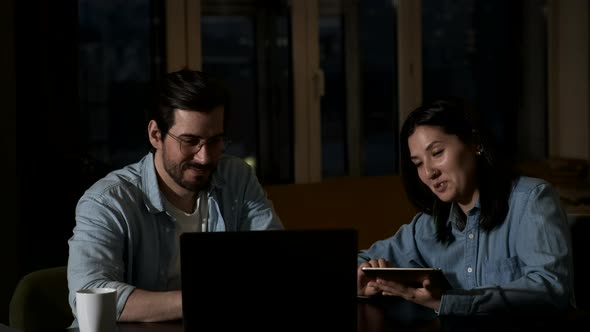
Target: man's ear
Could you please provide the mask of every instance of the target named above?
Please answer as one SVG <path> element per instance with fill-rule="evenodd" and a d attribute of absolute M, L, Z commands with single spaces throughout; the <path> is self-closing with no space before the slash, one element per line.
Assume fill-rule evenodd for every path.
<path fill-rule="evenodd" d="M 148 125 L 148 137 L 151 144 L 154 148 L 158 149 L 162 143 L 162 137 L 161 132 L 155 120 L 150 120 L 149 124 Z"/>

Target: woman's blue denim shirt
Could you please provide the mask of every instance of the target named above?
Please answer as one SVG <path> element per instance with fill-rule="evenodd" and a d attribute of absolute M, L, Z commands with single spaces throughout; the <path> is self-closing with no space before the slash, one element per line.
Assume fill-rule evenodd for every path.
<path fill-rule="evenodd" d="M 396 234 L 389 238 L 374 243 L 370 248 L 359 252 L 359 263 L 372 258 L 385 258 L 400 267 L 435 267 L 443 270 L 453 289 L 443 294 L 439 314 L 469 315 L 505 311 L 515 308 L 553 307 L 562 309 L 575 304 L 573 285 L 573 270 L 571 236 L 567 218 L 561 206 L 557 192 L 547 183 L 540 179 L 520 177 L 515 183 L 509 199 L 509 211 L 503 223 L 489 232 L 484 231 L 479 225 L 480 209 L 479 200 L 468 213 L 466 226 L 462 232 L 455 226 L 459 217 L 456 205 L 452 207 L 448 222 L 452 225 L 453 242 L 447 245 L 437 241 L 435 225 L 431 215 L 419 212 L 410 224 L 402 226 Z"/>
<path fill-rule="evenodd" d="M 177 242 L 174 219 L 164 210 L 163 197 L 159 189 L 153 159 L 153 153 L 149 153 L 138 162 L 112 172 L 89 188 L 80 199 L 76 208 L 76 224 L 69 242 L 68 280 L 70 304 L 75 314 L 75 293 L 78 289 L 94 287 L 109 287 L 118 289 L 117 317 L 120 316 L 129 295 L 135 287 L 152 291 L 166 291 L 168 273 Z M 208 229 L 214 232 L 283 229 L 282 224 L 250 166 L 239 158 L 223 155 L 213 176 L 208 196 L 209 216 Z"/>

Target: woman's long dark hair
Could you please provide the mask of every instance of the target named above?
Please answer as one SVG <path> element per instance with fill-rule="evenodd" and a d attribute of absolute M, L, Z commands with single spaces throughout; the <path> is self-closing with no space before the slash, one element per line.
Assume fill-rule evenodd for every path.
<path fill-rule="evenodd" d="M 503 222 L 508 211 L 508 201 L 511 190 L 514 174 L 505 160 L 499 158 L 489 135 L 482 131 L 466 103 L 456 100 L 438 100 L 419 107 L 409 114 L 402 127 L 400 134 L 401 158 L 401 174 L 404 187 L 409 200 L 418 210 L 432 215 L 437 227 L 437 239 L 442 242 L 451 242 L 453 239 L 451 235 L 451 226 L 447 223 L 452 202 L 446 203 L 440 200 L 419 178 L 416 167 L 411 160 L 408 139 L 419 125 L 435 126 L 441 128 L 446 134 L 455 135 L 465 144 L 476 146 L 481 153 L 477 158 L 476 167 L 476 179 L 480 194 L 480 225 L 484 230 L 489 231 Z"/>

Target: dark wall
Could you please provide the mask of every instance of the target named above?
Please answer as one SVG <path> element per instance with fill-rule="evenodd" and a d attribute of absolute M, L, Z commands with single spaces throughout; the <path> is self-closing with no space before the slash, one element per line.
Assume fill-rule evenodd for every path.
<path fill-rule="evenodd" d="M 17 279 L 34 270 L 67 263 L 67 242 L 74 224 L 74 207 L 79 194 L 80 172 L 77 83 L 77 0 L 46 1 L 42 0 L 22 1 L 1 1 L 3 39 L 12 45 L 11 38 L 14 37 L 14 61 L 0 61 L 3 67 L 2 83 L 12 88 L 1 90 L 9 95 L 1 101 L 8 100 L 7 112 L 15 124 L 8 139 L 16 149 L 6 149 L 17 161 L 12 163 L 12 172 L 6 174 L 7 181 L 13 181 L 7 208 L 2 210 L 15 214 L 2 221 L 2 256 L 3 264 L 1 285 L 8 287 L 1 292 L 0 323 L 8 324 L 8 303 Z M 4 20 L 5 16 L 13 10 L 12 20 Z"/>
<path fill-rule="evenodd" d="M 0 129 L 0 140 L 2 148 L 2 164 L 3 178 L 0 192 L 3 197 L 0 201 L 0 206 L 3 216 L 0 222 L 0 260 L 2 264 L 2 273 L 0 273 L 0 323 L 8 324 L 8 304 L 18 277 L 18 251 L 16 250 L 18 243 L 16 234 L 18 234 L 17 211 L 16 207 L 17 198 L 15 194 L 17 190 L 16 165 L 16 91 L 15 87 L 13 21 L 13 0 L 0 1 L 0 43 L 3 47 L 0 57 L 0 97 L 2 104 L 0 111 L 3 119 Z"/>
<path fill-rule="evenodd" d="M 20 248 L 22 254 L 21 273 L 37 269 L 66 263 L 67 253 L 67 239 L 74 223 L 75 185 L 79 177 L 77 77 L 77 0 L 50 1 L 36 0 L 32 1 L 19 1 L 15 3 L 16 49 L 17 143 L 18 204 L 20 212 L 19 225 L 24 238 Z"/>
<path fill-rule="evenodd" d="M 77 0 L 50 1 L 16 1 L 16 39 L 17 153 L 18 194 L 20 215 L 19 224 L 24 238 L 20 248 L 22 255 L 21 273 L 37 269 L 67 263 L 67 239 L 74 223 L 74 206 L 77 193 L 75 186 L 79 179 L 79 149 L 77 81 Z"/>

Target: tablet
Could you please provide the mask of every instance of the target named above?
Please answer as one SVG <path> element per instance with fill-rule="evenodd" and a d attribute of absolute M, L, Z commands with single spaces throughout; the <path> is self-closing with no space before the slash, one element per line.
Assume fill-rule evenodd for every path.
<path fill-rule="evenodd" d="M 373 267 L 363 267 L 362 270 L 368 276 L 372 278 L 378 278 L 400 282 L 412 287 L 418 288 L 422 287 L 422 282 L 426 279 L 430 279 L 433 285 L 446 290 L 447 289 L 451 288 L 449 283 L 440 268 L 403 268 L 385 267 L 381 268 Z"/>

